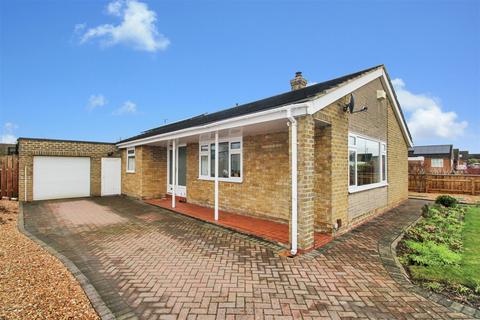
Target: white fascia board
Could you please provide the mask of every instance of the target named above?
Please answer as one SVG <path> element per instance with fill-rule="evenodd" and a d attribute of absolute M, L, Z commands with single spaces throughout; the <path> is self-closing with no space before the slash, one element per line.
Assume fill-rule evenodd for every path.
<path fill-rule="evenodd" d="M 383 66 L 354 80 L 338 88 L 333 90 L 318 98 L 309 102 L 308 113 L 312 115 L 328 106 L 343 97 L 349 94 L 372 81 L 378 78 L 382 79 L 387 89 L 387 92 L 393 105 L 397 118 L 400 122 L 404 137 L 407 141 L 409 147 L 413 146 L 413 143 L 410 137 L 404 120 L 400 111 L 400 107 L 397 102 L 393 93 L 393 88 L 391 87 L 386 74 L 384 71 Z"/>
<path fill-rule="evenodd" d="M 264 111 L 227 119 L 200 126 L 192 127 L 140 139 L 117 144 L 117 147 L 124 148 L 136 146 L 154 142 L 166 141 L 190 136 L 203 134 L 219 130 L 231 129 L 233 128 L 256 124 L 286 118 L 287 116 L 286 110 L 291 109 L 292 115 L 295 116 L 307 115 L 308 103 L 298 103 Z"/>
<path fill-rule="evenodd" d="M 402 117 L 402 114 L 400 110 L 400 106 L 398 105 L 397 101 L 393 92 L 393 89 L 383 68 L 382 69 L 382 77 L 386 87 L 387 87 L 387 91 L 394 106 L 394 110 L 396 114 L 398 121 L 400 122 L 403 133 L 408 143 L 408 147 L 413 147 L 413 142 L 408 133 L 407 125 L 405 122 L 404 117 Z"/>
<path fill-rule="evenodd" d="M 314 100 L 310 101 L 310 105 L 308 109 L 308 114 L 314 114 L 348 94 L 352 92 L 374 80 L 382 76 L 384 70 L 380 69 L 377 69 L 373 71 L 356 79 L 351 81 L 344 85 L 337 88 Z"/>

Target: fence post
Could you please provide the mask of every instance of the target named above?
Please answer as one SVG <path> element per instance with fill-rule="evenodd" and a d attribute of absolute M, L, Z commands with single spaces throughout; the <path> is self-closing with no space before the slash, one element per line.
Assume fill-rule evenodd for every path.
<path fill-rule="evenodd" d="M 472 195 L 475 195 L 475 178 L 472 177 L 471 180 L 472 186 L 471 191 Z"/>
<path fill-rule="evenodd" d="M 425 193 L 428 193 L 429 189 L 428 191 L 429 187 L 429 179 L 428 175 L 425 175 Z"/>

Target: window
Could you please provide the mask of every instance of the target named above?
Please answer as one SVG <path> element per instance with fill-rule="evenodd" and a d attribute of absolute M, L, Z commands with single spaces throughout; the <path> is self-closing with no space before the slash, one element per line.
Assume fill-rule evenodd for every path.
<path fill-rule="evenodd" d="M 355 186 L 356 184 L 356 150 L 349 150 L 349 185 L 351 186 Z"/>
<path fill-rule="evenodd" d="M 382 143 L 382 177 L 382 181 L 386 181 L 387 179 L 386 174 L 387 176 L 387 170 L 386 172 L 387 164 L 386 148 L 386 144 Z"/>
<path fill-rule="evenodd" d="M 219 142 L 218 147 L 219 147 L 218 154 L 218 169 L 219 179 L 223 181 L 228 181 L 241 182 L 242 174 L 241 175 L 242 167 L 241 169 L 242 159 L 242 142 L 237 138 L 235 139 L 223 140 Z M 215 176 L 215 143 L 211 141 L 207 143 L 200 143 L 199 162 L 199 178 L 212 180 Z"/>
<path fill-rule="evenodd" d="M 126 172 L 133 173 L 135 172 L 135 148 L 128 148 L 127 151 L 127 157 Z"/>
<path fill-rule="evenodd" d="M 358 191 L 385 185 L 387 178 L 387 167 L 386 144 L 376 140 L 359 136 L 351 133 L 348 140 L 349 146 L 348 165 L 349 163 L 349 191 Z"/>
<path fill-rule="evenodd" d="M 207 145 L 201 145 L 200 148 L 200 176 L 208 176 L 208 172 L 209 172 L 208 168 L 209 162 L 209 152 L 208 154 L 209 146 Z"/>
<path fill-rule="evenodd" d="M 444 161 L 443 160 L 443 159 L 432 158 L 431 161 L 431 167 L 434 168 L 443 168 Z"/>

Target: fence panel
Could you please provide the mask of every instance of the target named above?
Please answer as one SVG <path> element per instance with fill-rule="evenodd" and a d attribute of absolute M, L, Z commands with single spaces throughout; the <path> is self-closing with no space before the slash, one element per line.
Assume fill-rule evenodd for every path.
<path fill-rule="evenodd" d="M 18 157 L 14 155 L 9 156 L 0 156 L 0 198 L 18 198 Z"/>
<path fill-rule="evenodd" d="M 465 175 L 443 174 L 413 174 L 409 174 L 409 191 L 432 193 L 447 193 L 470 194 L 475 195 L 480 194 L 480 175 Z"/>

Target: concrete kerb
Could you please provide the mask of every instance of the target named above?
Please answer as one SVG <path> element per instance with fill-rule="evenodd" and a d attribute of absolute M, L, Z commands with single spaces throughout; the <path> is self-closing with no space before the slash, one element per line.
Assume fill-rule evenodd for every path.
<path fill-rule="evenodd" d="M 398 244 L 403 238 L 407 230 L 417 224 L 423 217 L 421 216 L 416 219 L 400 230 L 398 234 L 387 237 L 380 242 L 379 240 L 378 249 L 382 263 L 389 274 L 399 285 L 423 297 L 424 298 L 439 304 L 455 312 L 459 312 L 471 317 L 480 319 L 480 310 L 450 299 L 444 295 L 436 293 L 426 290 L 411 282 L 408 274 L 399 260 L 396 253 L 396 249 Z"/>
<path fill-rule="evenodd" d="M 103 300 L 89 280 L 70 259 L 61 254 L 25 229 L 24 225 L 23 206 L 23 202 L 19 201 L 19 211 L 17 223 L 17 227 L 20 232 L 36 243 L 52 255 L 59 259 L 80 284 L 90 302 L 95 310 L 102 320 L 108 320 L 115 319 L 115 317 L 111 311 L 104 302 Z"/>

